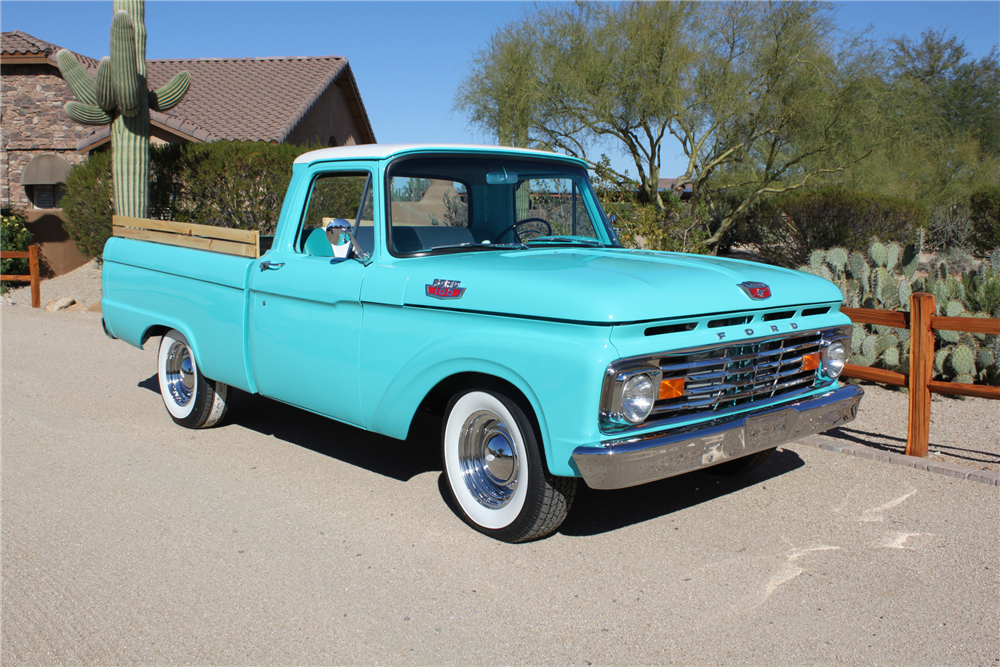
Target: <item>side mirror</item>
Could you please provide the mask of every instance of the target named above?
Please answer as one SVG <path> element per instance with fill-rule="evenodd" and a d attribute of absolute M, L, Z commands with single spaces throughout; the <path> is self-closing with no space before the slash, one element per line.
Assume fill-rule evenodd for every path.
<path fill-rule="evenodd" d="M 335 218 L 326 226 L 325 230 L 328 241 L 334 246 L 334 252 L 337 257 L 347 257 L 352 245 L 363 263 L 366 265 L 371 262 L 371 257 L 363 250 L 357 242 L 353 234 L 353 224 L 344 218 Z"/>

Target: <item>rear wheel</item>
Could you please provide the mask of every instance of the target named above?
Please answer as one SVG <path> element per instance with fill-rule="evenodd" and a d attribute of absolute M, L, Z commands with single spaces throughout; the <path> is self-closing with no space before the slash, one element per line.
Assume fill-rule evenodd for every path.
<path fill-rule="evenodd" d="M 176 423 L 187 428 L 207 428 L 215 425 L 225 416 L 227 409 L 228 385 L 204 377 L 200 372 L 186 336 L 175 330 L 171 330 L 162 337 L 158 353 L 158 376 L 161 396 L 168 411 Z"/>
<path fill-rule="evenodd" d="M 447 407 L 442 436 L 444 465 L 449 488 L 464 521 L 480 532 L 505 542 L 522 542 L 542 537 L 556 530 L 566 518 L 575 494 L 577 483 L 575 478 L 552 477 L 545 468 L 534 426 L 524 410 L 514 401 L 500 393 L 486 388 L 469 390 L 454 396 Z"/>

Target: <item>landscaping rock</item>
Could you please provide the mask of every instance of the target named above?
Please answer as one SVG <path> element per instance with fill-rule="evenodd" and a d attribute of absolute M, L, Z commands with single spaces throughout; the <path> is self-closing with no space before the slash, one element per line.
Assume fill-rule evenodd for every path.
<path fill-rule="evenodd" d="M 68 308 L 76 303 L 75 299 L 71 297 L 65 297 L 58 300 L 51 300 L 45 307 L 45 312 L 55 312 L 67 309 Z"/>

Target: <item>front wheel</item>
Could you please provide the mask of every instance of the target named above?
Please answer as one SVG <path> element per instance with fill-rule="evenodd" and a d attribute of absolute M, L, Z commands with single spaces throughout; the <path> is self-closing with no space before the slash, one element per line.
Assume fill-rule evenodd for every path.
<path fill-rule="evenodd" d="M 184 335 L 175 330 L 169 330 L 161 340 L 158 353 L 158 376 L 161 396 L 170 415 L 176 423 L 187 428 L 208 428 L 218 423 L 225 415 L 227 410 L 228 386 L 224 383 L 212 381 L 201 374 L 188 341 Z"/>
<path fill-rule="evenodd" d="M 556 530 L 566 518 L 575 494 L 577 483 L 575 478 L 553 477 L 545 469 L 534 427 L 523 409 L 504 395 L 488 389 L 474 389 L 457 395 L 449 402 L 443 427 L 443 457 L 448 486 L 464 521 L 480 532 L 505 542 L 523 542 L 542 537 Z"/>

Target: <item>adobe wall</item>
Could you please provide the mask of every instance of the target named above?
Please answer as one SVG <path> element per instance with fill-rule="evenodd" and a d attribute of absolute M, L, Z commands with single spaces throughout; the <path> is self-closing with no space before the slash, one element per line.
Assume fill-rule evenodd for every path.
<path fill-rule="evenodd" d="M 338 85 L 331 85 L 286 139 L 287 144 L 302 145 L 317 141 L 321 146 L 326 147 L 331 136 L 336 137 L 336 146 L 356 145 L 361 134 L 353 119 L 351 110 L 343 93 Z"/>
<path fill-rule="evenodd" d="M 93 128 L 77 124 L 66 116 L 63 109 L 65 103 L 74 99 L 72 92 L 54 65 L 34 64 L 4 64 L 0 69 L 2 81 L 0 85 L 0 154 L 0 203 L 29 209 L 30 203 L 19 183 L 22 170 L 34 156 L 45 154 L 57 154 L 71 164 L 81 163 L 87 157 L 76 152 L 76 144 L 91 132 Z"/>

